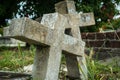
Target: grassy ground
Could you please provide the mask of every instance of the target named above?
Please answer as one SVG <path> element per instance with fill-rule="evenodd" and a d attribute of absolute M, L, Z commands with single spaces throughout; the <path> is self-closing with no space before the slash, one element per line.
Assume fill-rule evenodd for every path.
<path fill-rule="evenodd" d="M 30 48 L 31 49 L 25 50 L 23 50 L 19 47 L 16 49 L 11 50 L 13 51 L 3 48 L 0 49 L 1 50 L 0 53 L 0 70 L 9 71 L 17 71 L 22 72 L 23 70 L 22 71 L 23 66 L 28 65 L 33 63 L 33 59 L 35 51 L 35 49 L 32 45 Z M 88 71 L 88 80 L 120 80 L 120 68 L 117 63 L 117 61 L 113 61 L 113 63 L 104 65 L 99 62 L 99 61 L 92 59 L 91 54 L 90 56 L 86 56 Z M 64 72 L 62 73 L 64 74 Z M 64 76 L 66 75 L 62 75 Z M 64 78 L 63 80 L 65 80 Z"/>
<path fill-rule="evenodd" d="M 87 63 L 88 71 L 89 80 L 120 80 L 120 66 L 118 65 L 118 61 L 114 61 L 109 64 L 103 64 L 101 63 L 97 60 L 90 59 L 88 55 L 87 59 Z"/>
<path fill-rule="evenodd" d="M 17 71 L 22 72 L 22 68 L 27 65 L 29 64 L 33 64 L 33 60 L 35 51 L 35 49 L 32 45 L 29 50 L 24 50 L 19 47 L 17 48 L 12 49 L 14 50 L 9 50 L 6 48 L 1 48 L 0 55 L 0 70 L 9 71 Z"/>

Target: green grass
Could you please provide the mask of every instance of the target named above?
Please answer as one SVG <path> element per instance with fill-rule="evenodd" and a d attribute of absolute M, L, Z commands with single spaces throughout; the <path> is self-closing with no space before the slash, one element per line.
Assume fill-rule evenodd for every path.
<path fill-rule="evenodd" d="M 0 70 L 9 71 L 18 71 L 18 69 L 22 69 L 20 70 L 22 71 L 23 66 L 30 64 L 34 63 L 33 62 L 34 55 L 35 51 L 33 48 L 33 45 L 32 47 L 31 45 L 30 50 L 22 50 L 19 46 L 18 49 L 14 50 L 10 50 L 6 49 L 1 51 L 0 54 Z"/>
<path fill-rule="evenodd" d="M 101 64 L 100 62 L 95 60 L 91 60 L 87 59 L 87 64 L 88 70 L 89 80 L 115 80 L 120 79 L 120 67 L 116 64 L 115 66 L 113 62 L 113 64 L 105 65 Z"/>
<path fill-rule="evenodd" d="M 88 71 L 88 80 L 120 80 L 120 66 L 118 64 L 119 61 L 113 59 L 112 62 L 111 62 L 108 64 L 104 64 L 98 60 L 92 58 L 92 55 L 95 53 L 90 53 L 90 55 L 88 56 L 86 56 L 87 65 Z"/>
<path fill-rule="evenodd" d="M 35 50 L 34 46 L 31 46 L 30 49 L 26 50 L 23 49 L 23 51 L 18 45 L 18 48 L 14 50 L 10 50 L 6 48 L 1 49 L 0 56 L 0 70 L 9 71 L 18 71 L 18 68 L 20 71 L 20 68 L 22 73 L 22 70 L 23 66 L 28 65 L 33 63 L 33 61 Z M 117 63 L 117 61 L 113 60 L 113 63 L 105 65 L 100 63 L 100 61 L 93 59 L 92 56 L 93 54 L 92 53 L 88 56 L 86 56 L 87 65 L 88 71 L 88 80 L 119 80 L 120 78 L 120 68 Z M 64 64 L 65 61 L 64 60 L 65 60 L 63 56 L 63 59 L 62 63 Z M 64 74 L 66 73 L 64 73 L 63 76 L 65 76 Z"/>

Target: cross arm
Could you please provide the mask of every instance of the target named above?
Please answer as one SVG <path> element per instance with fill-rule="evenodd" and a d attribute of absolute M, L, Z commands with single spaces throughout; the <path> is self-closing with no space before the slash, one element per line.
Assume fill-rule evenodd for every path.
<path fill-rule="evenodd" d="M 46 39 L 46 37 L 49 31 L 53 32 L 52 31 L 51 29 L 48 29 L 48 27 L 46 27 L 39 23 L 30 19 L 26 18 L 21 18 L 19 19 L 13 19 L 11 22 L 10 26 L 5 28 L 4 29 L 4 33 L 5 31 L 4 36 L 6 36 L 11 37 L 17 39 L 18 39 L 25 42 L 33 44 L 39 44 L 42 45 L 40 44 L 44 45 L 47 44 Z"/>
<path fill-rule="evenodd" d="M 66 52 L 68 52 L 75 55 L 80 56 L 82 56 L 84 52 L 85 42 L 81 41 L 83 40 L 78 40 L 78 39 L 68 35 L 64 35 L 64 38 L 62 43 L 63 45 L 62 46 L 62 50 Z"/>
<path fill-rule="evenodd" d="M 94 15 L 92 12 L 91 13 L 87 13 L 79 14 L 80 16 L 80 22 L 79 22 L 81 27 L 93 25 L 95 24 Z"/>
<path fill-rule="evenodd" d="M 64 16 L 68 19 L 70 26 L 66 26 L 66 28 L 69 28 L 71 25 L 71 27 L 76 26 L 80 26 L 81 27 L 93 25 L 95 24 L 94 15 L 92 12 L 90 13 L 85 13 L 79 14 L 81 13 L 77 14 L 64 14 Z"/>

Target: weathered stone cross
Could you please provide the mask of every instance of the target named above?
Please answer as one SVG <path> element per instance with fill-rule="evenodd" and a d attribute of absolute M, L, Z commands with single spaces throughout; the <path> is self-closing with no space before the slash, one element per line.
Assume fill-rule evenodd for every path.
<path fill-rule="evenodd" d="M 74 13 L 76 14 L 60 14 L 60 13 L 58 9 L 58 11 L 59 13 L 55 13 L 47 14 L 43 15 L 41 23 L 37 22 L 27 18 L 15 19 L 13 19 L 11 25 L 7 28 L 4 29 L 8 31 L 5 34 L 5 36 L 7 36 L 15 38 L 31 44 L 37 45 L 37 48 L 34 61 L 33 75 L 33 79 L 36 80 L 57 80 L 58 78 L 59 70 L 61 59 L 61 53 L 64 53 L 66 57 L 66 61 L 68 70 L 68 76 L 72 78 L 80 78 L 79 68 L 78 67 L 78 63 L 80 63 L 80 66 L 84 66 L 82 68 L 83 70 L 85 66 L 86 67 L 83 63 L 78 61 L 77 58 L 78 57 L 84 57 L 84 49 L 85 43 L 81 40 L 80 35 L 79 27 L 78 26 L 90 25 L 94 24 L 94 22 L 93 16 L 90 12 L 90 14 L 77 14 L 77 12 Z M 67 10 L 73 13 L 74 9 L 72 11 L 72 8 L 74 6 L 70 6 L 71 5 L 73 5 L 73 1 L 64 1 L 65 4 L 67 4 L 68 8 L 70 7 L 70 9 Z M 81 78 L 85 80 L 86 78 L 86 76 L 82 75 Z M 56 9 L 57 11 L 57 6 L 58 5 L 62 3 L 58 3 L 58 4 L 56 4 Z M 60 9 L 62 8 L 58 8 Z M 92 20 L 93 22 L 91 22 Z"/>
<path fill-rule="evenodd" d="M 75 5 L 73 0 L 64 0 L 66 1 L 62 1 L 56 4 L 55 5 L 56 12 L 57 12 L 67 17 L 67 18 L 69 22 L 70 26 L 67 26 L 65 31 L 66 31 L 68 35 L 72 35 L 73 37 L 78 39 L 78 40 L 82 41 L 80 33 L 80 31 L 79 27 L 81 27 L 93 25 L 95 24 L 94 17 L 93 13 L 88 13 L 80 14 L 76 12 L 76 10 Z M 65 53 L 67 67 L 68 71 L 68 76 L 71 77 L 77 77 L 75 78 L 81 77 L 82 80 L 87 80 L 87 72 L 86 63 L 85 59 L 84 52 L 83 52 L 81 57 L 77 57 L 73 55 L 69 56 L 71 55 L 66 55 Z M 79 64 L 82 70 L 82 72 L 80 69 L 80 75 L 82 76 L 79 76 L 79 70 L 77 65 Z M 75 63 L 78 62 L 78 64 Z M 84 46 L 83 49 L 84 51 Z"/>

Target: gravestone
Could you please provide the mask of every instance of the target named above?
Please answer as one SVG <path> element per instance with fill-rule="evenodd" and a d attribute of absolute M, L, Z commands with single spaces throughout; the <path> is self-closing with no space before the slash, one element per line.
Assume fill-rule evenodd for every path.
<path fill-rule="evenodd" d="M 83 70 L 83 72 L 86 71 L 86 68 L 85 63 L 81 62 L 81 60 L 85 60 L 84 55 L 84 51 L 85 43 L 81 40 L 79 28 L 78 26 L 80 26 L 91 25 L 95 23 L 90 21 L 94 21 L 93 18 L 94 18 L 92 13 L 80 14 L 79 15 L 76 11 L 75 14 L 63 14 L 59 12 L 57 14 L 57 12 L 55 13 L 47 14 L 43 15 L 41 23 L 37 22 L 27 18 L 15 19 L 12 20 L 10 27 L 6 29 L 8 31 L 5 35 L 13 38 L 21 40 L 28 43 L 36 45 L 36 52 L 34 61 L 33 74 L 33 79 L 36 80 L 57 80 L 58 78 L 59 70 L 61 59 L 61 53 L 64 53 L 66 57 L 67 66 L 68 70 L 68 75 L 70 79 L 74 78 L 78 79 L 77 78 L 85 80 L 87 79 L 86 74 L 86 72 L 85 72 L 85 76 L 84 74 L 80 74 L 83 76 L 80 76 L 79 69 L 78 65 L 80 64 L 80 66 Z M 67 4 L 72 2 L 73 4 L 73 1 L 65 1 Z M 74 11 L 73 9 L 72 11 Z M 79 58 L 79 62 L 78 60 Z"/>

